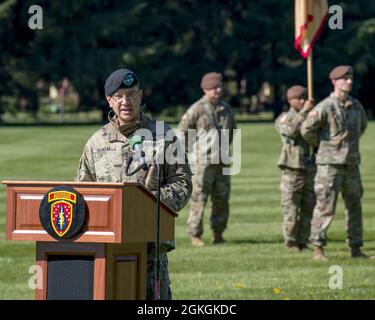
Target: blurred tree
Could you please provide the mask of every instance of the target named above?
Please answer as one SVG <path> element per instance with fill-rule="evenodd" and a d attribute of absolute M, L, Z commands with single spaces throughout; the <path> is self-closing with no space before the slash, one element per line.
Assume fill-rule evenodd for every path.
<path fill-rule="evenodd" d="M 213 70 L 225 72 L 228 99 L 236 106 L 240 105 L 239 99 L 249 98 L 257 92 L 264 82 L 270 82 L 274 89 L 275 100 L 272 106 L 276 114 L 282 110 L 284 87 L 297 83 L 306 84 L 306 63 L 294 48 L 294 4 L 288 0 L 274 1 L 229 0 L 225 1 L 171 0 L 89 0 L 38 1 L 44 12 L 44 30 L 32 30 L 28 28 L 28 8 L 35 2 L 31 0 L 6 0 L 0 4 L 0 33 L 1 43 L 0 96 L 13 95 L 18 99 L 27 98 L 32 109 L 37 107 L 36 84 L 39 79 L 56 85 L 66 76 L 80 94 L 81 109 L 105 106 L 103 87 L 106 78 L 113 69 L 124 67 L 134 69 L 142 80 L 148 111 L 159 112 L 168 107 L 181 105 L 186 107 L 202 95 L 199 85 L 201 76 L 206 72 Z M 343 6 L 345 27 L 341 30 L 331 30 L 326 26 L 314 49 L 314 74 L 315 94 L 317 101 L 327 95 L 332 88 L 327 75 L 336 64 L 353 64 L 356 71 L 354 94 L 369 108 L 375 109 L 373 84 L 375 65 L 374 47 L 375 43 L 375 6 L 371 6 L 368 0 L 359 0 L 355 2 L 339 1 L 335 4 Z M 246 83 L 246 88 L 240 89 L 240 83 Z"/>

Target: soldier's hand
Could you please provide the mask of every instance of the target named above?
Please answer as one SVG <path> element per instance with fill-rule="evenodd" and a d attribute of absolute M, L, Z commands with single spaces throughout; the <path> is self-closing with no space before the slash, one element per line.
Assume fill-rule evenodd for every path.
<path fill-rule="evenodd" d="M 156 190 L 157 188 L 157 168 L 156 164 L 152 164 L 149 169 L 146 176 L 145 185 L 147 189 L 152 190 Z"/>
<path fill-rule="evenodd" d="M 312 109 L 314 106 L 314 100 L 306 100 L 303 107 L 306 111 L 308 111 L 312 110 Z"/>

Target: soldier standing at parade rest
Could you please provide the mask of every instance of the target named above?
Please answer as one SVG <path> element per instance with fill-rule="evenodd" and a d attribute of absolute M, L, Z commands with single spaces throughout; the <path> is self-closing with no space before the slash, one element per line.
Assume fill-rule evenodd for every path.
<path fill-rule="evenodd" d="M 314 178 L 316 171 L 315 160 L 309 145 L 302 137 L 300 133 L 300 126 L 313 106 L 312 101 L 306 101 L 306 88 L 299 85 L 291 86 L 287 91 L 287 99 L 290 106 L 289 111 L 283 113 L 276 119 L 275 124 L 276 131 L 280 134 L 282 142 L 282 149 L 278 165 L 281 170 L 281 180 L 280 185 L 282 210 L 283 214 L 283 233 L 285 245 L 292 250 L 299 251 L 307 248 L 310 232 L 310 226 L 313 210 L 315 205 L 314 182 Z"/>
<path fill-rule="evenodd" d="M 125 175 L 125 162 L 133 152 L 130 145 L 129 140 L 138 129 L 148 129 L 154 138 L 156 134 L 156 121 L 151 119 L 141 112 L 141 106 L 142 92 L 138 78 L 135 73 L 127 69 L 120 69 L 113 72 L 107 79 L 105 83 L 105 95 L 111 109 L 108 117 L 110 122 L 102 127 L 90 137 L 84 148 L 76 175 L 75 180 L 80 181 L 115 182 L 138 182 L 144 184 L 146 188 L 155 192 L 157 187 L 156 180 L 157 167 L 153 164 L 147 171 L 141 170 L 136 174 L 129 177 Z M 185 161 L 185 164 L 175 164 L 171 165 L 167 163 L 160 165 L 162 173 L 161 184 L 161 200 L 176 211 L 181 210 L 186 204 L 192 193 L 191 174 L 189 165 Z M 160 246 L 160 299 L 172 299 L 168 267 L 167 252 L 175 248 L 174 242 L 162 242 Z M 149 243 L 147 253 L 147 299 L 153 299 L 155 295 L 154 288 L 154 271 L 155 243 Z M 171 128 L 164 122 L 164 134 Z M 144 144 L 143 149 L 147 148 L 151 144 Z M 165 141 L 165 148 L 169 143 Z"/>
<path fill-rule="evenodd" d="M 360 161 L 359 140 L 366 128 L 368 120 L 362 104 L 350 95 L 353 83 L 353 67 L 344 65 L 334 68 L 329 75 L 335 90 L 311 111 L 301 127 L 301 133 L 305 140 L 314 146 L 319 147 L 316 160 L 317 166 L 317 174 L 315 180 L 315 192 L 317 201 L 313 214 L 310 239 L 314 249 L 313 259 L 320 261 L 328 260 L 323 249 L 327 242 L 327 231 L 334 218 L 338 194 L 341 190 L 345 205 L 347 218 L 347 241 L 350 257 L 368 257 L 359 250 L 363 243 L 363 232 L 361 199 L 363 194 L 363 190 L 359 168 Z"/>
<path fill-rule="evenodd" d="M 222 162 L 221 155 L 221 150 L 222 146 L 214 143 L 213 135 L 211 135 L 211 139 L 207 139 L 208 143 L 199 143 L 199 149 L 198 153 L 204 153 L 207 158 L 206 164 L 198 157 L 195 164 L 192 167 L 194 173 L 193 180 L 193 191 L 190 211 L 188 221 L 189 226 L 188 232 L 191 237 L 192 245 L 199 247 L 205 245 L 201 237 L 203 233 L 203 216 L 204 210 L 208 197 L 211 196 L 212 206 L 212 210 L 210 220 L 213 233 L 213 244 L 220 244 L 225 241 L 222 235 L 227 226 L 229 214 L 230 180 L 230 175 L 223 175 L 223 167 L 226 165 Z M 180 131 L 185 137 L 185 146 L 189 148 L 188 135 L 188 130 L 192 129 L 196 130 L 198 136 L 206 135 L 213 130 L 220 136 L 222 129 L 226 129 L 229 134 L 229 143 L 233 142 L 233 131 L 236 127 L 235 118 L 230 106 L 221 99 L 223 91 L 222 74 L 214 72 L 211 72 L 204 75 L 201 80 L 201 88 L 204 92 L 204 96 L 192 105 L 183 116 L 178 127 Z"/>

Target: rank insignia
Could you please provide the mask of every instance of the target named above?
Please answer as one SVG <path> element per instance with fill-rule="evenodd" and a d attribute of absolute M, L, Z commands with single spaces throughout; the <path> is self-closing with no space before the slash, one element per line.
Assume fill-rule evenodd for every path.
<path fill-rule="evenodd" d="M 133 86 L 134 83 L 136 79 L 135 78 L 133 74 L 132 73 L 128 73 L 127 76 L 126 74 L 123 80 L 123 85 L 124 83 L 125 87 L 129 87 Z"/>

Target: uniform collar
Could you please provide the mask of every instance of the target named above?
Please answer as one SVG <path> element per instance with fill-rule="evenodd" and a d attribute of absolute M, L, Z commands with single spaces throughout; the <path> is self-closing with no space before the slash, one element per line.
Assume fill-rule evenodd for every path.
<path fill-rule="evenodd" d="M 202 98 L 203 102 L 209 105 L 212 110 L 217 111 L 223 111 L 225 108 L 223 104 L 222 100 L 219 100 L 216 106 L 215 106 L 209 101 L 205 95 Z"/>
<path fill-rule="evenodd" d="M 110 122 L 108 126 L 108 141 L 111 143 L 117 141 L 119 141 L 126 142 L 131 135 L 138 129 L 140 128 L 144 119 L 144 116 L 142 112 L 140 112 L 139 116 L 133 121 L 131 123 L 124 125 L 120 126 L 118 122 L 117 116 L 112 117 L 114 118 L 109 118 Z"/>
<path fill-rule="evenodd" d="M 289 113 L 291 113 L 292 115 L 296 115 L 300 112 L 297 112 L 294 108 L 290 107 L 289 109 Z"/>
<path fill-rule="evenodd" d="M 334 94 L 333 91 L 330 95 L 331 98 L 335 99 L 340 106 L 346 109 L 352 107 L 353 105 L 353 100 L 351 96 L 349 94 L 345 102 L 341 102 Z"/>

